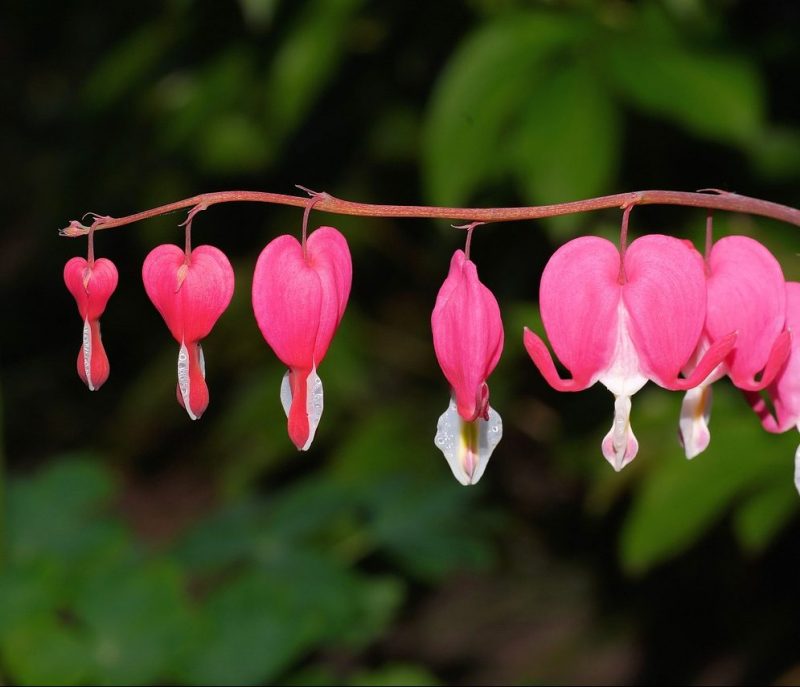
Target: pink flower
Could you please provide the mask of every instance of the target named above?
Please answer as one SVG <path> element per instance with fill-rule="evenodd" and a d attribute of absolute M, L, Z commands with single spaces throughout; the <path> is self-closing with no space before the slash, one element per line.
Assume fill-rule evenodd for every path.
<path fill-rule="evenodd" d="M 707 287 L 707 312 L 704 330 L 693 359 L 684 371 L 690 373 L 695 359 L 699 359 L 715 340 L 732 331 L 738 332 L 736 344 L 723 362 L 697 387 L 688 391 L 682 404 L 679 427 L 681 441 L 689 459 L 704 451 L 710 441 L 709 423 L 712 398 L 711 384 L 727 374 L 738 388 L 748 391 L 758 391 L 770 384 L 785 362 L 790 350 L 790 334 L 784 329 L 786 302 L 783 273 L 778 262 L 762 244 L 746 236 L 728 236 L 713 244 L 706 267 Z M 758 382 L 754 376 L 763 368 L 763 374 Z"/>
<path fill-rule="evenodd" d="M 84 322 L 82 346 L 78 353 L 77 364 L 78 374 L 90 390 L 98 390 L 107 379 L 110 371 L 109 361 L 101 340 L 99 319 L 118 284 L 118 273 L 114 264 L 106 258 L 88 261 L 81 257 L 74 257 L 67 262 L 64 269 L 64 282 L 77 303 L 80 315 Z"/>
<path fill-rule="evenodd" d="M 452 389 L 450 405 L 438 422 L 435 443 L 443 452 L 455 477 L 464 485 L 477 483 L 482 476 L 492 452 L 502 437 L 502 423 L 499 415 L 489 405 L 489 392 L 487 380 L 497 364 L 502 352 L 504 336 L 498 303 L 489 289 L 480 282 L 475 264 L 467 258 L 462 250 L 457 250 L 452 257 L 448 275 L 439 291 L 431 319 L 435 353 L 440 366 Z"/>
<path fill-rule="evenodd" d="M 203 245 L 188 252 L 175 245 L 165 244 L 154 248 L 145 259 L 142 271 L 143 282 L 148 296 L 162 316 L 172 335 L 180 345 L 177 368 L 178 376 L 177 395 L 179 403 L 183 406 L 192 420 L 198 419 L 208 406 L 209 394 L 205 379 L 205 362 L 200 341 L 208 335 L 216 322 L 230 303 L 234 288 L 234 273 L 229 261 L 221 251 L 213 246 Z"/>
<path fill-rule="evenodd" d="M 786 325 L 792 333 L 789 357 L 777 376 L 767 388 L 767 394 L 771 401 L 775 414 L 770 413 L 769 407 L 760 394 L 754 391 L 747 391 L 746 395 L 753 408 L 759 416 L 765 429 L 770 432 L 781 433 L 795 427 L 800 431 L 800 337 L 793 335 L 800 330 L 800 283 L 789 282 L 785 284 L 786 302 Z M 795 485 L 800 493 L 800 446 L 795 454 Z"/>
<path fill-rule="evenodd" d="M 687 380 L 677 377 L 698 344 L 706 314 L 706 289 L 701 256 L 683 241 L 665 235 L 647 235 L 632 242 L 623 256 L 613 243 L 598 237 L 577 238 L 562 246 L 550 259 L 543 273 L 540 288 L 540 309 L 545 329 L 556 354 L 573 375 L 572 379 L 561 379 L 545 344 L 538 336 L 526 328 L 524 334 L 524 344 L 534 363 L 551 386 L 560 391 L 580 391 L 600 381 L 616 396 L 613 426 L 602 442 L 602 453 L 618 471 L 636 457 L 638 444 L 630 425 L 631 398 L 649 379 L 668 389 L 687 389 L 698 385 L 730 351 L 736 340 L 735 333 L 727 334 L 711 346 Z"/>
<path fill-rule="evenodd" d="M 289 235 L 279 236 L 267 245 L 258 258 L 253 279 L 252 298 L 255 317 L 264 338 L 279 358 L 289 369 L 284 377 L 281 389 L 281 401 L 288 418 L 288 435 L 299 450 L 306 450 L 310 447 L 323 410 L 323 396 L 322 383 L 316 372 L 324 357 L 343 315 L 349 296 L 352 279 L 352 266 L 350 253 L 345 237 L 333 227 L 319 227 L 308 239 L 304 248 L 296 238 Z"/>

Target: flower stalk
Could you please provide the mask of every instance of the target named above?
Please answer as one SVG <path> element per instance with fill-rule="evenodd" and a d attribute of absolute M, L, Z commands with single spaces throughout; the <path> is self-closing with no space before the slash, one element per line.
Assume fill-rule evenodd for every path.
<path fill-rule="evenodd" d="M 362 203 L 340 199 L 324 192 L 314 195 L 314 206 L 317 211 L 346 215 L 391 218 L 420 218 L 496 222 L 537 219 L 614 208 L 626 209 L 638 205 L 672 205 L 738 212 L 766 217 L 800 226 L 800 209 L 725 191 L 699 192 L 686 192 L 663 190 L 644 190 L 549 205 L 495 208 L 470 208 L 393 205 Z M 309 197 L 252 191 L 224 191 L 198 195 L 123 217 L 94 216 L 93 222 L 88 227 L 74 220 L 59 232 L 61 236 L 76 237 L 88 234 L 90 229 L 99 231 L 128 225 L 150 218 L 200 206 L 204 209 L 217 204 L 232 202 L 255 202 L 308 208 Z"/>

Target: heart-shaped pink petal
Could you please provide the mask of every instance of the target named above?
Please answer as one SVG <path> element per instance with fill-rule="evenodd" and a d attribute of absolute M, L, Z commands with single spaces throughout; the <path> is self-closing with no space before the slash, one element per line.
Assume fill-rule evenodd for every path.
<path fill-rule="evenodd" d="M 572 240 L 557 250 L 547 263 L 542 275 L 540 287 L 540 310 L 545 329 L 556 356 L 572 374 L 573 380 L 561 380 L 542 339 L 529 330 L 525 329 L 524 340 L 525 346 L 534 363 L 549 383 L 560 391 L 576 391 L 585 389 L 596 381 L 600 373 L 608 367 L 615 350 L 618 324 L 618 307 L 621 296 L 621 286 L 619 282 L 620 260 L 618 248 L 606 239 L 590 236 Z"/>
<path fill-rule="evenodd" d="M 703 261 L 699 253 L 684 242 L 674 237 L 656 234 L 644 236 L 632 242 L 625 254 L 625 266 L 626 282 L 622 297 L 630 318 L 631 335 L 640 357 L 640 362 L 647 376 L 663 386 L 670 387 L 693 352 L 701 334 L 706 313 L 706 293 Z"/>
<path fill-rule="evenodd" d="M 106 258 L 98 258 L 90 268 L 86 259 L 79 257 L 73 257 L 66 264 L 64 270 L 64 282 L 77 303 L 80 315 L 85 320 L 96 320 L 101 316 L 118 283 L 118 273 L 114 264 Z"/>
<path fill-rule="evenodd" d="M 147 294 L 164 319 L 174 338 L 180 343 L 196 342 L 207 336 L 218 319 L 229 305 L 234 289 L 234 272 L 226 256 L 216 247 L 205 245 L 193 249 L 188 259 L 183 249 L 171 244 L 164 244 L 153 249 L 148 255 L 143 265 L 142 276 Z"/>
<path fill-rule="evenodd" d="M 735 384 L 743 389 L 757 390 L 767 385 L 782 366 L 788 354 L 787 336 L 782 336 L 786 314 L 786 299 L 783 273 L 775 257 L 759 242 L 744 236 L 728 236 L 715 243 L 709 257 L 707 333 L 710 339 L 715 340 L 734 330 L 738 333 L 736 346 L 726 359 L 729 375 Z M 753 377 L 765 366 L 769 368 L 758 383 Z"/>

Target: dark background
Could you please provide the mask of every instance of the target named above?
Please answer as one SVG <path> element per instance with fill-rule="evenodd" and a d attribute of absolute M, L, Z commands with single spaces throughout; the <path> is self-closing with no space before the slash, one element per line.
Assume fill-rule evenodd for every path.
<path fill-rule="evenodd" d="M 279 233 L 300 233 L 300 209 L 236 204 L 214 206 L 194 221 L 195 244 L 212 243 L 229 255 L 237 276 L 233 302 L 204 344 L 212 405 L 195 424 L 175 402 L 176 345 L 142 289 L 140 271 L 146 252 L 161 242 L 181 242 L 181 213 L 97 234 L 96 253 L 116 262 L 121 280 L 101 322 L 112 375 L 100 392 L 88 393 L 74 371 L 82 324 L 61 277 L 65 261 L 86 251 L 86 239 L 57 238 L 57 230 L 88 211 L 119 216 L 202 192 L 237 188 L 292 193 L 296 184 L 365 202 L 498 206 L 556 202 L 631 190 L 719 188 L 800 206 L 800 7 L 797 3 L 672 0 L 657 2 L 260 0 L 220 3 L 173 0 L 161 3 L 11 3 L 0 28 L 4 228 L 0 234 L 4 478 L 3 566 L 0 572 L 0 680 L 10 683 L 213 683 L 357 684 L 634 683 L 796 683 L 800 680 L 798 566 L 800 519 L 791 470 L 798 435 L 768 436 L 728 381 L 717 383 L 710 449 L 689 464 L 675 440 L 680 396 L 649 384 L 633 401 L 633 426 L 642 446 L 635 462 L 618 475 L 603 461 L 599 444 L 611 420 L 613 399 L 603 387 L 561 396 L 545 385 L 521 347 L 522 325 L 542 331 L 535 302 L 541 270 L 558 244 L 588 232 L 614 238 L 620 214 L 610 211 L 553 221 L 512 223 L 478 229 L 471 249 L 482 278 L 500 301 L 506 332 L 505 354 L 491 380 L 492 404 L 504 418 L 504 437 L 478 487 L 457 485 L 432 439 L 449 394 L 431 346 L 429 315 L 452 253 L 464 239 L 444 222 L 340 217 L 313 212 L 312 224 L 333 224 L 348 236 L 355 277 L 348 311 L 320 372 L 325 384 L 325 412 L 312 450 L 298 455 L 287 438 L 277 392 L 283 371 L 254 324 L 249 298 L 252 270 L 262 246 Z M 752 217 L 716 214 L 716 234 L 743 233 L 763 241 L 780 259 L 787 279 L 798 279 L 796 228 Z M 656 231 L 700 240 L 704 212 L 649 206 L 632 213 L 632 232 Z"/>

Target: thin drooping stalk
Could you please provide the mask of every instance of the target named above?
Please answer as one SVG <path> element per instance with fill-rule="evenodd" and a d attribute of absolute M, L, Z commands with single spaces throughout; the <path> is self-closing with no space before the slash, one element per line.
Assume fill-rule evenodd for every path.
<path fill-rule="evenodd" d="M 661 204 L 729 211 L 762 216 L 800 226 L 800 210 L 772 202 L 723 191 L 703 192 L 686 192 L 659 190 L 646 190 L 605 196 L 551 205 L 497 208 L 463 208 L 428 206 L 413 206 L 361 203 L 340 199 L 325 193 L 315 193 L 312 198 L 255 191 L 226 191 L 199 195 L 120 218 L 95 215 L 90 227 L 75 220 L 59 232 L 62 236 L 75 237 L 87 234 L 90 228 L 98 231 L 127 225 L 150 218 L 189 208 L 204 209 L 217 204 L 231 202 L 255 202 L 302 207 L 313 205 L 316 211 L 347 215 L 392 218 L 422 218 L 492 222 L 502 222 L 516 220 L 529 220 L 613 208 L 625 209 L 632 206 Z"/>

